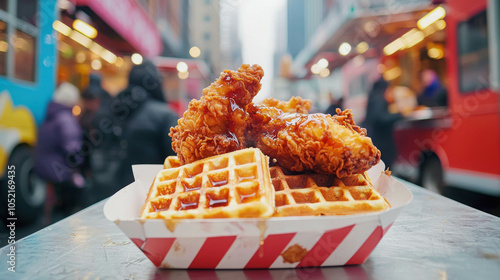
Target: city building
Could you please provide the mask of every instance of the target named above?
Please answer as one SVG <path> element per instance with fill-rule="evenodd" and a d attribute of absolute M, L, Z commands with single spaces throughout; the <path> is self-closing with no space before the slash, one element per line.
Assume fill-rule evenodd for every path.
<path fill-rule="evenodd" d="M 221 69 L 237 69 L 242 63 L 242 46 L 239 31 L 239 1 L 223 0 L 220 3 L 220 47 Z M 214 74 L 220 73 L 218 72 Z"/>
<path fill-rule="evenodd" d="M 220 42 L 220 4 L 218 0 L 189 0 L 189 37 L 190 47 L 196 47 L 200 50 L 199 58 L 205 62 L 210 70 L 211 73 L 218 73 L 222 70 L 221 65 Z"/>
<path fill-rule="evenodd" d="M 330 9 L 334 2 L 333 0 L 309 1 L 293 0 L 287 0 L 287 30 L 288 38 L 287 51 L 294 59 L 301 52 L 304 47 L 308 45 L 318 28 L 321 24 L 325 16 Z"/>
<path fill-rule="evenodd" d="M 317 35 L 318 31 L 331 11 L 335 9 L 338 4 L 333 0 L 311 1 L 288 0 L 286 4 L 286 12 L 277 15 L 276 50 L 274 57 L 275 67 L 274 94 L 277 98 L 284 99 L 288 99 L 292 96 L 299 96 L 313 100 L 313 110 L 321 110 L 324 106 L 321 104 L 324 100 L 323 96 L 331 95 L 333 90 L 329 89 L 333 83 L 327 83 L 323 80 L 304 78 L 304 73 L 295 73 L 293 67 L 297 60 L 300 60 L 303 52 L 312 42 Z M 327 84 L 326 88 L 320 84 Z"/>

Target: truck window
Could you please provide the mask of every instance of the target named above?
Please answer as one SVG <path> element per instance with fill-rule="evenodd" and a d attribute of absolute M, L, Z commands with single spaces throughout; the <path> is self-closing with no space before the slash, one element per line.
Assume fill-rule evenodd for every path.
<path fill-rule="evenodd" d="M 21 80 L 35 82 L 36 53 L 36 49 L 39 31 L 37 14 L 39 1 L 33 0 L 26 0 L 10 1 L 0 0 L 0 76 L 7 76 Z"/>
<path fill-rule="evenodd" d="M 8 45 L 7 40 L 7 25 L 5 21 L 0 20 L 0 76 L 5 76 L 7 72 L 6 65 Z"/>
<path fill-rule="evenodd" d="M 38 26 L 38 20 L 37 13 L 38 1 L 28 0 L 17 0 L 17 9 L 16 14 L 17 18 L 22 20 L 34 26 Z"/>
<path fill-rule="evenodd" d="M 35 37 L 28 34 L 20 30 L 16 30 L 15 34 L 14 45 L 14 77 L 22 80 L 34 82 L 35 78 L 35 68 L 34 70 L 35 62 L 35 45 L 36 47 Z"/>
<path fill-rule="evenodd" d="M 489 86 L 489 58 L 488 41 L 487 18 L 486 10 L 485 10 L 463 22 L 459 23 L 458 28 L 458 47 L 459 83 L 461 93 L 466 93 L 490 87 Z"/>

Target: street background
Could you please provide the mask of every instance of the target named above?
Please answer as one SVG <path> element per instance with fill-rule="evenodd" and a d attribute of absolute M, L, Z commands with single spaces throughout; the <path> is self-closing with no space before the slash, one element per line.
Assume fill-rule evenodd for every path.
<path fill-rule="evenodd" d="M 135 141 L 143 141 L 146 147 L 155 147 L 154 137 L 127 137 L 130 128 L 123 118 L 141 113 L 141 102 L 133 85 L 139 78 L 143 89 L 161 102 L 161 109 L 145 110 L 156 116 L 171 116 L 157 129 L 154 116 L 136 126 L 139 131 L 169 131 L 164 123 L 174 124 L 187 108 L 189 101 L 200 98 L 202 91 L 226 69 L 236 70 L 244 63 L 261 65 L 265 72 L 261 90 L 253 101 L 257 103 L 269 97 L 286 100 L 296 95 L 312 101 L 311 112 L 335 114 L 335 109 L 351 109 L 356 123 L 364 128 L 382 153 L 382 159 L 396 176 L 492 215 L 500 216 L 500 106 L 499 97 L 500 75 L 500 4 L 494 0 L 404 0 L 394 1 L 372 0 L 341 1 L 261 0 L 103 0 L 0 0 L 0 218 L 0 246 L 7 245 L 8 185 L 7 166 L 16 166 L 16 240 L 26 236 L 110 196 L 121 188 L 127 178 L 118 168 L 125 163 L 134 162 L 130 148 Z M 58 131 L 43 132 L 44 125 L 51 120 L 52 107 L 65 105 L 72 116 L 66 131 L 75 131 L 78 145 L 61 144 L 53 150 L 64 150 L 62 166 L 55 168 L 54 161 L 41 163 L 37 155 L 50 152 L 41 146 Z M 73 175 L 60 181 L 49 178 L 46 173 L 63 171 L 69 168 Z M 74 90 L 77 94 L 74 101 L 68 95 Z M 65 93 L 61 85 L 70 85 Z"/>

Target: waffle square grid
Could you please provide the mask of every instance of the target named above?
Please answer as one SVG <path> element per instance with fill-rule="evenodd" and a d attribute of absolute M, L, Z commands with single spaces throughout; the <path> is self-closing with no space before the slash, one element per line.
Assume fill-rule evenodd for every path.
<path fill-rule="evenodd" d="M 270 181 L 268 158 L 261 153 L 259 149 L 250 148 L 206 159 L 182 166 L 181 167 L 175 157 L 170 157 L 165 160 L 165 167 L 170 167 L 159 172 L 152 185 L 142 211 L 141 218 L 218 218 L 241 217 L 267 217 L 272 215 L 274 208 L 274 189 Z"/>
<path fill-rule="evenodd" d="M 278 166 L 270 167 L 272 181 L 275 191 L 275 216 L 293 216 L 316 215 L 337 215 L 356 214 L 383 210 L 389 208 L 389 204 L 375 189 L 366 173 L 353 175 L 343 178 L 339 178 L 334 175 L 324 174 L 292 174 L 288 173 Z"/>

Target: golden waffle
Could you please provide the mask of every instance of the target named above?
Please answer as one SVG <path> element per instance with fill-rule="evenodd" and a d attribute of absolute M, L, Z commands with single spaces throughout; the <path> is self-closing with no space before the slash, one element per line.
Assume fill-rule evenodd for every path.
<path fill-rule="evenodd" d="M 173 165 L 170 161 L 165 161 L 169 168 L 161 171 L 156 176 L 150 189 L 145 203 L 141 212 L 141 218 L 146 219 L 162 218 L 166 219 L 175 218 L 211 218 L 266 217 L 272 216 L 274 209 L 274 189 L 270 178 L 268 158 L 259 149 L 250 148 L 208 158 L 181 166 L 176 161 L 175 157 L 171 157 Z"/>
<path fill-rule="evenodd" d="M 176 156 L 169 156 L 165 159 L 164 164 L 164 169 L 174 168 L 182 166 L 180 164 L 179 158 Z"/>
<path fill-rule="evenodd" d="M 391 206 L 388 203 L 378 192 L 373 186 L 367 174 L 359 174 L 340 179 L 334 175 L 318 174 L 301 174 L 297 175 L 285 174 L 284 170 L 277 166 L 270 168 L 271 176 L 275 191 L 275 212 L 274 216 L 293 216 L 316 215 L 337 215 L 356 214 L 377 211 L 387 209 Z"/>

